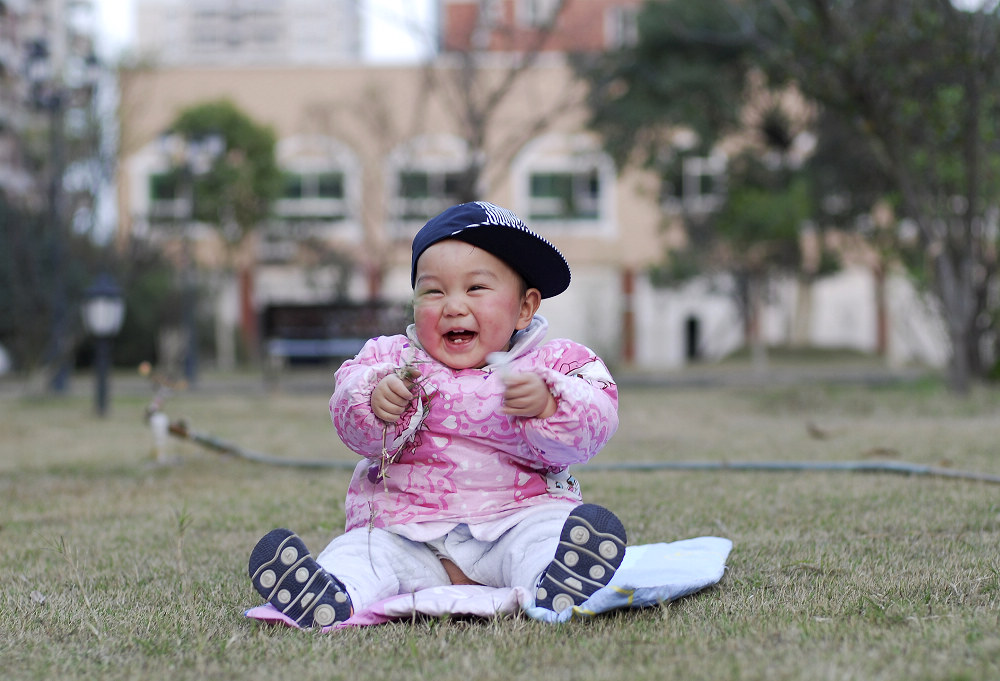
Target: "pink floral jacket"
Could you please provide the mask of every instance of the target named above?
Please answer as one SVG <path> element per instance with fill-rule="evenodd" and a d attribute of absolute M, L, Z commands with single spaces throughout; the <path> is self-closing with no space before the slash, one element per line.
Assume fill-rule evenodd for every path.
<path fill-rule="evenodd" d="M 433 360 L 417 343 L 411 326 L 408 334 L 370 339 L 357 356 L 336 371 L 336 389 L 330 401 L 331 418 L 340 437 L 349 448 L 365 458 L 355 470 L 346 498 L 347 530 L 366 526 L 385 527 L 423 522 L 475 524 L 499 520 L 527 507 L 557 499 L 581 499 L 574 479 L 564 472 L 569 465 L 588 461 L 607 443 L 617 428 L 617 388 L 603 362 L 589 349 L 565 338 L 542 343 L 548 324 L 537 315 L 530 326 L 517 334 L 512 349 L 486 368 L 454 370 Z M 557 402 L 557 411 L 547 419 L 514 417 L 502 413 L 503 372 L 534 371 L 541 375 Z M 406 365 L 420 369 L 419 397 L 397 423 L 387 426 L 372 413 L 370 397 L 380 379 Z M 383 464 L 383 447 L 391 463 Z"/>

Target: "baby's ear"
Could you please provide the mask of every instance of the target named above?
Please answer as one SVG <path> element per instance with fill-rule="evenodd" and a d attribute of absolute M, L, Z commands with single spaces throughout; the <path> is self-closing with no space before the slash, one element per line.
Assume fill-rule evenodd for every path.
<path fill-rule="evenodd" d="M 523 297 L 519 315 L 516 326 L 516 330 L 521 330 L 527 327 L 532 320 L 534 315 L 540 307 L 541 297 L 540 291 L 535 288 L 528 288 Z"/>

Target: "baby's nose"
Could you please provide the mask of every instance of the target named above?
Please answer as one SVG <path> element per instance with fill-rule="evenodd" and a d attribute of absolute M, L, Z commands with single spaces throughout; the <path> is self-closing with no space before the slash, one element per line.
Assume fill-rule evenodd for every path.
<path fill-rule="evenodd" d="M 467 311 L 467 306 L 462 298 L 457 296 L 450 296 L 445 300 L 444 307 L 444 313 L 449 316 L 453 316 L 465 314 Z"/>

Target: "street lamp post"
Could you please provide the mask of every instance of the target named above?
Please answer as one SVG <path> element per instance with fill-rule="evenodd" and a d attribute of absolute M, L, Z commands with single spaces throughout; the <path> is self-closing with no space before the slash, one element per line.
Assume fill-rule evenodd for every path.
<path fill-rule="evenodd" d="M 62 184 L 65 167 L 64 114 L 63 94 L 56 88 L 48 46 L 45 41 L 39 40 L 29 44 L 27 64 L 27 80 L 30 87 L 30 103 L 34 109 L 47 113 L 49 130 L 49 168 L 47 188 L 48 232 L 47 238 L 51 261 L 51 298 L 52 312 L 47 359 L 54 369 L 49 385 L 52 391 L 61 393 L 66 391 L 69 379 L 66 342 L 67 337 L 66 310 L 66 294 L 64 276 L 64 218 Z"/>
<path fill-rule="evenodd" d="M 92 54 L 80 60 L 73 79 L 64 80 L 63 63 L 56 63 L 46 37 L 29 42 L 25 74 L 29 92 L 29 103 L 32 108 L 47 115 L 49 131 L 49 155 L 47 193 L 48 225 L 48 246 L 51 259 L 50 272 L 52 310 L 47 359 L 53 369 L 49 384 L 50 391 L 60 393 L 65 392 L 69 383 L 71 347 L 68 342 L 70 337 L 65 272 L 67 227 L 66 194 L 63 185 L 67 162 L 66 126 L 67 113 L 82 100 L 89 106 L 100 66 L 96 58 Z"/>
<path fill-rule="evenodd" d="M 113 278 L 107 274 L 101 274 L 86 291 L 82 309 L 84 325 L 95 338 L 95 405 L 97 414 L 102 417 L 106 415 L 108 399 L 108 376 L 111 363 L 111 340 L 120 331 L 124 316 L 125 307 L 121 290 Z"/>

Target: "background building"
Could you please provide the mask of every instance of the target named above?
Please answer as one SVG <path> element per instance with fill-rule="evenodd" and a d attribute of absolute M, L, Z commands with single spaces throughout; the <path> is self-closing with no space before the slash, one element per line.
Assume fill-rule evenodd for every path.
<path fill-rule="evenodd" d="M 520 52 L 536 50 L 547 52 L 590 52 L 614 49 L 634 42 L 637 38 L 637 16 L 642 0 L 441 0 L 441 52 L 463 52 L 471 49 L 495 52 Z"/>
<path fill-rule="evenodd" d="M 50 142 L 62 140 L 62 156 L 70 163 L 73 159 L 73 143 L 88 134 L 99 66 L 94 51 L 94 9 L 91 0 L 0 0 L 0 189 L 9 200 L 43 204 L 47 177 L 66 169 L 53 167 L 53 159 L 49 158 Z M 54 137 L 43 132 L 59 125 Z"/>
<path fill-rule="evenodd" d="M 22 27 L 25 21 L 26 0 L 0 0 L 0 190 L 6 196 L 24 196 L 29 190 L 32 183 L 31 177 L 24 166 L 23 155 L 19 144 L 20 130 L 24 126 L 27 101 L 27 89 L 23 76 L 23 69 L 26 46 Z"/>
<path fill-rule="evenodd" d="M 136 12 L 137 34 L 136 51 L 143 57 L 163 67 L 201 65 L 253 65 L 257 66 L 326 65 L 359 59 L 361 52 L 359 0 L 137 0 Z"/>
<path fill-rule="evenodd" d="M 129 70 L 122 75 L 122 159 L 119 187 L 120 237 L 166 244 L 177 238 L 176 221 L 156 219 L 167 196 L 157 194 L 157 177 L 168 171 L 171 160 L 161 135 L 183 109 L 223 96 L 278 134 L 278 161 L 286 175 L 285 192 L 274 206 L 274 216 L 247 246 L 257 269 L 252 301 L 258 313 L 275 304 L 410 299 L 409 243 L 424 220 L 467 195 L 471 176 L 473 194 L 512 209 L 565 253 L 573 269 L 571 289 L 542 307 L 555 333 L 589 344 L 612 363 L 663 369 L 727 355 L 745 344 L 743 325 L 726 277 L 698 280 L 682 288 L 656 288 L 646 273 L 677 240 L 681 225 L 676 202 L 709 207 L 716 182 L 703 182 L 703 176 L 724 174 L 724 159 L 693 159 L 679 195 L 663 198 L 659 180 L 642 168 L 615 166 L 587 125 L 586 90 L 569 65 L 565 53 L 600 49 L 633 38 L 636 0 L 568 0 L 564 3 L 440 1 L 443 53 L 424 64 L 379 67 L 357 62 L 308 67 L 287 62 L 252 66 L 234 52 L 226 63 L 187 65 L 165 63 L 158 68 Z M 792 282 L 774 281 L 764 316 L 764 340 L 784 344 L 796 336 L 808 344 L 871 351 L 875 348 L 875 298 L 871 273 L 860 260 L 811 290 Z M 906 302 L 907 318 L 893 319 L 889 351 L 894 360 L 942 362 L 938 321 L 911 289 L 901 285 L 896 295 Z M 230 335 L 237 318 L 235 282 L 223 282 L 216 291 L 214 315 L 220 340 Z M 198 235 L 197 254 L 206 267 L 213 263 L 211 231 L 191 224 L 185 232 Z M 526 70 L 521 54 L 542 44 Z M 553 6 L 563 10 L 551 24 L 545 14 Z M 471 127 L 477 115 L 489 121 L 482 128 Z M 796 312 L 805 307 L 813 311 L 805 321 Z M 532 42 L 542 29 L 548 32 L 544 42 Z M 804 307 L 804 298 L 824 301 Z"/>
<path fill-rule="evenodd" d="M 102 146 L 102 129 L 96 115 L 103 70 L 95 54 L 95 12 L 92 0 L 1 0 L 0 5 L 0 240 L 0 270 L 4 286 L 0 298 L 0 338 L 10 349 L 15 361 L 24 366 L 43 361 L 51 371 L 51 387 L 58 392 L 65 388 L 79 326 L 73 304 L 81 261 L 71 255 L 75 237 L 95 234 L 97 196 L 110 173 L 112 150 Z"/>
<path fill-rule="evenodd" d="M 224 95 L 278 133 L 278 161 L 289 176 L 288 193 L 275 204 L 275 218 L 258 234 L 257 309 L 275 302 L 315 302 L 337 298 L 406 300 L 409 296 L 409 242 L 426 219 L 457 199 L 451 191 L 466 162 L 467 144 L 449 113 L 450 92 L 427 87 L 425 66 L 312 69 L 174 69 L 126 74 L 122 80 L 124 154 L 119 185 L 122 238 L 170 239 L 171 224 L 157 222 L 155 178 L 169 168 L 170 157 L 159 136 L 183 108 Z M 648 179 L 636 171 L 618 172 L 595 136 L 586 131 L 584 109 L 563 106 L 575 83 L 565 64 L 533 69 L 502 104 L 488 142 L 487 156 L 506 157 L 505 143 L 531 128 L 537 111 L 552 110 L 545 132 L 534 135 L 518 146 L 511 163 L 489 168 L 479 195 L 515 210 L 562 249 L 574 267 L 571 291 L 545 304 L 545 313 L 563 334 L 584 338 L 607 354 L 619 354 L 621 268 L 641 269 L 662 253 L 657 204 L 638 200 Z M 437 77 L 446 77 L 450 67 L 439 63 Z"/>

